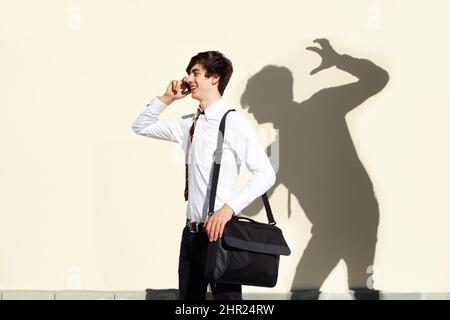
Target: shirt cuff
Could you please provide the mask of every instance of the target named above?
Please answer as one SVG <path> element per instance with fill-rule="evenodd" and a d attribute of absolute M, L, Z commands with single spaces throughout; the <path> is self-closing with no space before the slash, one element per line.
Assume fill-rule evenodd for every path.
<path fill-rule="evenodd" d="M 158 113 L 160 113 L 168 106 L 162 102 L 159 98 L 158 96 L 153 98 L 152 98 L 150 102 L 147 105 L 147 107 Z"/>
<path fill-rule="evenodd" d="M 240 215 L 242 210 L 246 207 L 247 203 L 247 199 L 240 194 L 236 194 L 238 195 L 233 196 L 230 200 L 225 203 L 232 208 L 234 212 L 234 215 Z"/>

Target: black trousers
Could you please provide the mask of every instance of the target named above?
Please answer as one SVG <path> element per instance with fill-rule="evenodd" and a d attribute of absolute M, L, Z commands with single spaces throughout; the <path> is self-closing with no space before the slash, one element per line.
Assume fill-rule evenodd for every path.
<path fill-rule="evenodd" d="M 178 270 L 179 278 L 179 288 L 178 299 L 183 300 L 205 300 L 208 283 L 204 275 L 205 269 L 206 256 L 208 241 L 206 232 L 191 233 L 186 226 L 183 231 L 180 249 L 179 264 Z M 219 283 L 210 283 L 212 293 L 215 300 L 242 300 L 242 285 Z"/>

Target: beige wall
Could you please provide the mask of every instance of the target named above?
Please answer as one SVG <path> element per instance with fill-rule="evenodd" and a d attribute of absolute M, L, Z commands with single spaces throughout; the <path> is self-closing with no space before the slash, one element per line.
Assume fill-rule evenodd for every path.
<path fill-rule="evenodd" d="M 178 249 L 184 216 L 183 185 L 183 166 L 178 149 L 172 144 L 136 136 L 130 129 L 131 123 L 153 95 L 161 94 L 169 80 L 182 76 L 189 58 L 197 52 L 212 49 L 223 51 L 233 62 L 236 70 L 224 97 L 260 129 L 272 129 L 270 124 L 258 125 L 253 116 L 241 108 L 239 101 L 249 77 L 268 64 L 287 66 L 294 74 L 295 101 L 303 101 L 320 89 L 352 81 L 352 77 L 334 68 L 310 77 L 309 72 L 321 62 L 318 56 L 304 49 L 317 37 L 328 37 L 338 52 L 372 60 L 390 73 L 390 82 L 383 91 L 346 116 L 357 151 L 373 182 L 380 206 L 380 219 L 375 265 L 375 288 L 392 292 L 450 292 L 450 205 L 448 199 L 450 188 L 449 107 L 450 91 L 446 88 L 450 71 L 447 13 L 450 7 L 447 1 L 363 0 L 322 1 L 167 1 L 121 0 L 72 1 L 52 0 L 34 1 L 0 0 L 0 148 L 0 289 L 72 289 L 135 290 L 176 287 Z M 282 185 L 275 190 L 271 200 L 277 219 L 294 251 L 291 256 L 282 258 L 278 286 L 274 289 L 246 288 L 247 291 L 288 291 L 299 259 L 310 238 L 310 225 L 297 198 L 292 199 L 292 217 L 287 216 L 287 188 Z M 346 267 L 342 261 L 322 286 L 325 291 L 346 291 Z M 163 116 L 172 117 L 193 111 L 196 103 L 189 98 L 174 104 Z"/>

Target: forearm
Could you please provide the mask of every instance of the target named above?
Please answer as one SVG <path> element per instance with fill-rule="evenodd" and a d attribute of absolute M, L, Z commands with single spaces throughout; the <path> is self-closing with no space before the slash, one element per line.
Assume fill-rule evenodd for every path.
<path fill-rule="evenodd" d="M 372 62 L 366 59 L 355 58 L 351 56 L 346 54 L 337 55 L 336 62 L 336 67 L 341 70 L 349 73 L 361 80 L 368 80 L 379 79 L 387 81 L 388 75 L 386 71 Z"/>
<path fill-rule="evenodd" d="M 159 95 L 159 100 L 164 104 L 167 106 L 174 102 L 175 100 L 174 98 L 169 96 L 165 94 L 160 96 Z"/>
<path fill-rule="evenodd" d="M 132 128 L 135 133 L 141 135 L 148 137 L 176 142 L 181 142 L 183 135 L 183 124 L 181 118 L 165 120 L 160 120 L 159 117 L 162 112 L 166 109 L 167 105 L 157 97 L 156 97 L 150 101 L 150 102 L 143 111 L 132 124 Z"/>
<path fill-rule="evenodd" d="M 146 107 L 142 113 L 140 113 L 132 125 L 132 128 L 135 133 L 142 135 L 147 135 L 147 133 L 153 124 L 157 122 L 160 114 L 164 111 L 166 105 L 162 101 L 155 97 Z"/>
<path fill-rule="evenodd" d="M 270 189 L 274 185 L 276 178 L 275 172 L 269 163 L 270 169 L 269 167 L 255 171 L 253 173 L 251 177 L 243 187 L 225 203 L 234 211 L 234 214 L 238 214 L 245 208 L 249 205 L 258 197 L 262 195 Z"/>

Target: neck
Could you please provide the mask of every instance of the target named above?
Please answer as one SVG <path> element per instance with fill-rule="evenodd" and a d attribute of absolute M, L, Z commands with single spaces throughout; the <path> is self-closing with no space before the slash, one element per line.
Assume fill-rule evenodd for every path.
<path fill-rule="evenodd" d="M 200 107 L 203 111 L 209 107 L 211 105 L 220 99 L 221 99 L 221 95 L 217 92 L 209 96 L 204 98 L 205 99 L 200 100 Z"/>

